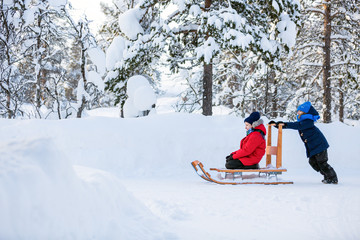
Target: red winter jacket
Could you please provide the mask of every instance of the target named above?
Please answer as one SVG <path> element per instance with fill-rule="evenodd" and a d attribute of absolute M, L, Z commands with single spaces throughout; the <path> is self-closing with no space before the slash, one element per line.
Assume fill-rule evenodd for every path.
<path fill-rule="evenodd" d="M 260 162 L 265 153 L 266 145 L 265 139 L 263 137 L 260 132 L 258 132 L 254 131 L 240 141 L 240 149 L 232 153 L 233 155 L 233 159 L 238 159 L 246 166 L 257 164 Z M 266 136 L 266 130 L 264 125 L 260 123 L 260 125 L 254 128 L 254 129 L 258 129 L 262 131 Z"/>

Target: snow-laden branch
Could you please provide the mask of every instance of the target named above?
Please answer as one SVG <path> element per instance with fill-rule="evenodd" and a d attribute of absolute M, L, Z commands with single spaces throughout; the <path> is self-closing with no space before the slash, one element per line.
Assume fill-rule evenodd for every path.
<path fill-rule="evenodd" d="M 360 62 L 358 61 L 342 61 L 340 62 L 332 63 L 331 66 L 332 67 L 344 65 L 353 65 L 360 66 Z"/>
<path fill-rule="evenodd" d="M 358 61 L 340 61 L 342 62 L 331 63 L 331 67 L 333 67 L 345 65 L 353 65 L 360 66 L 360 62 Z M 303 65 L 308 66 L 317 67 L 321 67 L 324 65 L 321 63 L 316 63 L 308 62 L 304 62 Z"/>
<path fill-rule="evenodd" d="M 196 32 L 198 31 L 199 25 L 195 24 L 190 24 L 186 26 L 182 26 L 178 28 L 175 28 L 171 31 L 175 34 L 188 33 L 192 32 Z"/>
<path fill-rule="evenodd" d="M 324 46 L 324 44 L 319 42 L 310 42 L 312 43 L 303 44 L 305 45 L 301 45 L 297 48 L 301 49 L 309 47 L 316 47 L 323 48 Z"/>
<path fill-rule="evenodd" d="M 305 12 L 319 13 L 323 15 L 325 15 L 325 14 L 324 10 L 323 10 L 316 8 L 309 8 L 305 9 Z"/>
<path fill-rule="evenodd" d="M 321 63 L 316 63 L 308 62 L 304 62 L 303 65 L 308 66 L 317 67 L 321 67 L 324 65 Z"/>
<path fill-rule="evenodd" d="M 350 36 L 346 36 L 338 34 L 334 34 L 330 36 L 331 40 L 347 40 L 351 41 L 352 38 Z"/>

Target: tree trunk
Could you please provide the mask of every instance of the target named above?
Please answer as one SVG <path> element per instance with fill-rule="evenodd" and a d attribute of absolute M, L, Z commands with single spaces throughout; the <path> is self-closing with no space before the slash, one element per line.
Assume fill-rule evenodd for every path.
<path fill-rule="evenodd" d="M 213 82 L 212 63 L 213 62 L 207 63 L 204 62 L 204 66 L 203 83 L 203 103 L 202 107 L 203 111 L 203 115 L 207 116 L 211 116 L 212 114 L 212 86 Z M 206 9 L 210 8 L 212 1 L 210 0 L 205 0 L 205 9 Z M 207 33 L 206 40 L 209 36 L 209 33 Z"/>
<path fill-rule="evenodd" d="M 278 99 L 277 94 L 278 96 L 278 88 L 276 84 L 276 81 L 274 81 L 274 92 L 272 96 L 272 110 L 270 116 L 273 118 L 277 118 L 278 114 Z"/>
<path fill-rule="evenodd" d="M 265 82 L 266 83 L 265 86 L 265 90 L 264 105 L 264 113 L 265 115 L 268 113 L 268 109 L 267 106 L 268 108 L 269 92 L 269 78 L 268 67 L 267 70 Z"/>
<path fill-rule="evenodd" d="M 42 89 L 41 82 L 41 71 L 40 66 L 41 68 L 42 53 L 39 52 L 41 47 L 41 32 L 37 37 L 36 52 L 36 67 L 35 71 L 36 75 L 36 90 L 35 99 L 36 109 L 39 115 L 39 118 L 41 118 L 41 114 L 40 113 Z M 41 29 L 41 27 L 42 15 L 41 17 L 42 11 L 40 10 L 39 9 L 40 13 L 38 19 L 38 28 Z"/>
<path fill-rule="evenodd" d="M 343 81 L 340 77 L 339 82 L 339 120 L 340 122 L 344 122 L 344 94 L 342 88 L 343 90 Z"/>
<path fill-rule="evenodd" d="M 330 81 L 331 73 L 331 67 L 330 58 L 331 50 L 330 52 L 331 38 L 331 7 L 330 0 L 325 0 L 323 1 L 324 13 L 324 40 L 323 63 L 323 92 L 324 90 L 323 97 L 323 119 L 324 123 L 330 123 L 331 121 L 331 79 Z"/>
<path fill-rule="evenodd" d="M 203 115 L 207 116 L 211 116 L 212 114 L 212 69 L 212 63 L 208 64 L 204 63 L 204 67 L 203 86 L 203 103 L 202 107 L 203 111 Z"/>
<path fill-rule="evenodd" d="M 80 29 L 81 33 L 80 34 L 79 40 L 81 43 L 81 69 L 82 79 L 79 80 L 84 82 L 83 83 L 84 91 L 86 90 L 87 79 L 86 78 L 86 69 L 85 71 L 86 63 L 86 55 L 85 57 L 86 51 L 87 50 L 85 47 L 82 41 L 82 35 L 83 25 L 81 22 Z M 82 95 L 81 104 L 77 112 L 77 118 L 81 118 L 83 110 L 84 110 L 86 104 L 86 100 L 84 95 Z"/>
<path fill-rule="evenodd" d="M 9 90 L 4 91 L 6 92 L 6 106 L 8 114 L 8 119 L 11 119 L 13 114 L 12 115 L 12 111 L 10 107 L 11 107 L 11 95 Z M 10 86 L 10 84 L 7 85 Z"/>

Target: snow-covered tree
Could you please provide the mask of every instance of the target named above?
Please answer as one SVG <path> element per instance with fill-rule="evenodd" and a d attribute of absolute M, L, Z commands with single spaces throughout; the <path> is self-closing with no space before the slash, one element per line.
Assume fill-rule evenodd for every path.
<path fill-rule="evenodd" d="M 341 1 L 333 0 L 331 1 L 302 1 L 303 7 L 302 24 L 302 28 L 299 35 L 293 57 L 288 63 L 287 76 L 284 77 L 296 82 L 297 86 L 293 99 L 289 102 L 289 106 L 293 106 L 304 100 L 311 101 L 316 107 L 322 111 L 324 122 L 331 122 L 333 112 L 337 112 L 340 120 L 343 121 L 345 116 L 347 117 L 359 115 L 354 112 L 355 106 L 359 106 L 359 42 L 359 3 L 353 0 Z"/>
<path fill-rule="evenodd" d="M 0 115 L 9 118 L 14 118 L 22 113 L 20 108 L 25 99 L 24 96 L 24 92 L 26 83 L 25 79 L 20 76 L 18 68 L 18 62 L 22 59 L 21 52 L 21 44 L 23 40 L 21 33 L 22 22 L 21 17 L 23 14 L 23 1 L 17 1 L 11 2 L 0 0 L 0 7 L 1 10 L 0 15 L 0 91 Z"/>
<path fill-rule="evenodd" d="M 165 45 L 165 39 L 162 34 L 162 27 L 157 21 L 159 22 L 161 1 L 144 0 L 135 5 L 133 1 L 131 5 L 127 5 L 131 8 L 119 14 L 118 20 L 120 35 L 115 37 L 106 52 L 106 67 L 109 72 L 105 79 L 106 83 L 106 89 L 116 94 L 115 104 L 120 103 L 121 111 L 127 97 L 126 92 L 126 83 L 129 78 L 134 75 L 140 75 L 147 76 L 148 79 L 158 79 L 158 71 L 156 68 L 156 62 L 160 57 Z"/>
<path fill-rule="evenodd" d="M 143 0 L 133 8 L 120 15 L 119 20 L 119 26 L 123 38 L 116 41 L 122 42 L 122 62 L 117 61 L 117 73 L 111 72 L 107 82 L 107 88 L 119 95 L 118 102 L 125 97 L 124 90 L 126 85 L 124 81 L 131 75 L 135 73 L 146 74 L 153 74 L 154 61 L 159 59 L 161 52 L 165 47 L 169 54 L 168 59 L 171 69 L 176 71 L 180 68 L 187 69 L 193 69 L 197 66 L 202 66 L 202 75 L 194 73 L 194 76 L 201 76 L 201 90 L 194 89 L 202 96 L 203 115 L 212 115 L 212 96 L 214 64 L 220 53 L 226 51 L 250 51 L 261 54 L 261 59 L 271 66 L 277 65 L 279 54 L 294 45 L 296 32 L 296 24 L 298 16 L 297 9 L 298 5 L 291 0 L 267 1 L 222 1 L 168 0 L 164 1 L 150 0 Z M 171 8 L 175 9 L 169 14 L 160 14 L 161 10 L 169 12 Z"/>
<path fill-rule="evenodd" d="M 332 95 L 334 95 L 334 112 L 338 114 L 339 120 L 343 122 L 345 118 L 351 117 L 360 118 L 360 114 L 355 109 L 359 109 L 360 103 L 360 52 L 360 2 L 351 0 L 352 1 L 338 1 L 331 1 L 332 12 L 331 16 L 332 20 L 331 26 L 332 30 L 331 39 L 331 60 L 331 78 L 334 83 L 335 88 Z"/>
<path fill-rule="evenodd" d="M 175 26 L 171 32 L 172 39 L 169 45 L 171 58 L 170 59 L 173 68 L 192 66 L 198 64 L 203 66 L 202 84 L 203 98 L 203 115 L 211 115 L 213 76 L 214 73 L 216 79 L 216 61 L 221 62 L 217 58 L 232 54 L 238 55 L 243 52 L 252 52 L 260 56 L 261 60 L 271 67 L 278 65 L 280 53 L 287 51 L 294 45 L 296 33 L 296 25 L 298 17 L 298 3 L 291 1 L 215 1 L 206 0 L 205 2 L 183 0 L 181 1 L 172 1 L 177 6 L 177 10 L 168 17 L 168 25 Z"/>
<path fill-rule="evenodd" d="M 99 44 L 103 46 L 104 48 L 108 48 L 114 37 L 119 35 L 121 34 L 119 24 L 119 15 L 132 8 L 135 6 L 135 0 L 128 1 L 126 0 L 113 0 L 111 4 L 106 3 L 102 2 L 100 3 L 102 12 L 106 17 L 106 21 L 101 24 L 99 32 L 98 37 Z"/>
<path fill-rule="evenodd" d="M 63 16 L 65 7 L 67 0 L 56 1 L 40 0 L 38 1 L 26 1 L 24 14 L 23 18 L 24 22 L 22 29 L 25 41 L 23 45 L 24 53 L 24 59 L 22 63 L 21 71 L 23 75 L 28 75 L 33 81 L 33 89 L 29 90 L 29 94 L 33 94 L 32 98 L 32 102 L 35 108 L 34 115 L 39 118 L 45 118 L 48 114 L 48 109 L 51 111 L 54 100 L 49 92 L 52 88 L 49 79 L 58 79 L 63 73 L 63 68 L 61 64 L 63 57 L 64 59 L 65 40 L 63 37 L 62 24 L 64 20 L 60 18 Z"/>
<path fill-rule="evenodd" d="M 72 65 L 78 72 L 77 76 L 78 76 L 76 91 L 76 97 L 77 103 L 75 107 L 77 117 L 81 119 L 82 113 L 86 106 L 90 107 L 94 100 L 98 101 L 99 96 L 104 90 L 104 84 L 102 78 L 105 73 L 105 56 L 101 49 L 98 46 L 94 36 L 89 29 L 89 21 L 85 18 L 79 20 L 76 24 L 70 16 L 68 16 L 69 21 L 73 29 L 69 33 L 74 42 L 74 45 L 78 46 L 77 50 L 79 54 L 75 57 L 75 64 Z"/>
<path fill-rule="evenodd" d="M 105 73 L 105 57 L 103 52 L 98 48 L 94 36 L 90 33 L 87 20 L 74 23 L 72 16 L 68 12 L 69 8 L 68 1 L 64 0 L 55 1 L 51 0 L 38 0 L 32 1 L 24 0 L 6 1 L 2 0 L 0 20 L 1 24 L 0 32 L 0 72 L 1 76 L 0 83 L 0 111 L 2 116 L 15 117 L 20 114 L 30 117 L 43 118 L 65 118 L 76 115 L 80 117 L 84 108 L 99 105 L 104 87 L 102 77 Z M 23 112 L 19 106 L 24 103 L 33 105 L 33 110 L 28 107 Z M 78 102 L 75 95 L 79 96 Z"/>
<path fill-rule="evenodd" d="M 228 107 L 238 114 L 244 116 L 255 109 L 270 117 L 276 117 L 279 111 L 277 93 L 279 86 L 276 76 L 277 71 L 269 66 L 265 61 L 261 59 L 260 55 L 256 55 L 252 52 L 238 53 L 238 56 L 234 52 L 228 53 L 221 57 L 221 61 L 217 67 L 217 72 L 215 80 L 216 85 L 218 88 L 216 97 L 217 99 L 217 104 L 224 105 Z"/>

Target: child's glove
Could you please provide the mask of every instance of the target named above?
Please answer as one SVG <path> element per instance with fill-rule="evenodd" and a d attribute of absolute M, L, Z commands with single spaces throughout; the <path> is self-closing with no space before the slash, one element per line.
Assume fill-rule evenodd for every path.
<path fill-rule="evenodd" d="M 277 123 L 276 121 L 276 126 L 274 127 L 278 128 L 279 126 L 279 124 L 283 124 L 283 128 L 286 128 L 286 123 L 282 122 L 283 121 L 278 121 Z"/>
<path fill-rule="evenodd" d="M 233 157 L 233 156 L 231 153 L 230 155 L 226 157 L 226 162 L 233 160 L 234 160 Z"/>
<path fill-rule="evenodd" d="M 272 124 L 276 124 L 276 122 L 272 120 L 267 124 L 271 125 Z"/>

